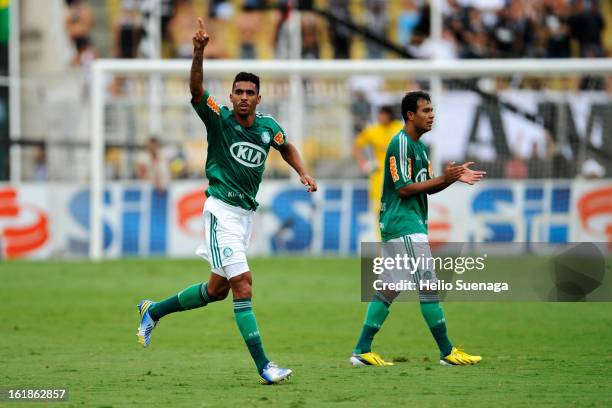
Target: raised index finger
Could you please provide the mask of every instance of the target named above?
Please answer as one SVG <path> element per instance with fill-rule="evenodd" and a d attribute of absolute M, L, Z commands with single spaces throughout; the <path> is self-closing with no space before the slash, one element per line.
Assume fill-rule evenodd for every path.
<path fill-rule="evenodd" d="M 198 22 L 200 29 L 204 31 L 204 26 L 203 21 L 199 16 L 198 18 Z"/>

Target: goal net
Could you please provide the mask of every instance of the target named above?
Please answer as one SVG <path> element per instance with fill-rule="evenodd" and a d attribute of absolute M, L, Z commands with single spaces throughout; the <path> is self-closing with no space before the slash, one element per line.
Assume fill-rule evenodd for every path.
<path fill-rule="evenodd" d="M 232 80 L 238 71 L 248 71 L 260 75 L 262 101 L 258 110 L 274 116 L 300 151 L 308 169 L 318 180 L 334 182 L 334 187 L 312 201 L 304 200 L 305 209 L 295 208 L 312 213 L 327 208 L 319 217 L 345 223 L 335 243 L 328 240 L 324 226 L 315 223 L 299 231 L 299 219 L 284 218 L 266 245 L 277 245 L 276 250 L 326 250 L 330 245 L 342 254 L 355 251 L 354 238 L 364 231 L 351 227 L 357 220 L 341 216 L 362 207 L 368 208 L 368 183 L 353 155 L 353 145 L 357 134 L 376 121 L 378 108 L 389 104 L 400 121 L 400 100 L 407 90 L 424 89 L 431 93 L 436 112 L 434 129 L 422 139 L 429 146 L 435 172 L 439 174 L 446 162 L 473 161 L 488 173 L 488 179 L 573 179 L 577 177 L 602 178 L 611 175 L 612 137 L 611 60 L 562 60 L 412 61 L 204 61 L 205 86 L 220 104 L 229 105 Z M 200 193 L 176 205 L 191 215 L 201 209 L 201 190 L 205 187 L 206 129 L 190 105 L 188 81 L 190 61 L 98 60 L 93 67 L 88 91 L 89 142 L 76 147 L 82 153 L 76 156 L 60 143 L 46 142 L 48 171 L 52 179 L 66 181 L 88 180 L 91 188 L 89 255 L 98 259 L 106 252 L 104 227 L 105 201 L 116 199 L 107 191 L 113 182 L 145 181 L 152 184 L 151 193 L 198 183 Z M 266 200 L 273 190 L 288 185 L 292 172 L 275 152 L 269 154 L 264 175 L 271 187 L 260 191 L 262 207 L 276 213 L 285 211 L 283 202 Z M 139 205 L 139 191 L 121 191 L 122 213 L 112 216 L 119 222 L 126 222 Z M 166 230 L 156 232 L 152 217 L 147 230 L 148 243 L 134 242 L 126 246 L 156 248 L 156 234 L 173 234 Z M 151 176 L 151 150 L 162 159 L 165 169 L 161 175 Z M 282 234 L 310 234 L 309 246 L 301 247 L 299 241 Z M 44 99 L 25 98 L 32 111 L 45 103 Z M 55 122 L 66 128 L 68 121 L 61 121 L 56 118 L 45 118 L 52 128 Z M 346 188 L 347 183 L 363 186 L 363 191 Z M 344 195 L 353 196 L 349 204 L 338 198 Z M 146 204 L 150 210 L 159 204 L 154 200 Z M 165 216 L 181 217 L 176 211 Z M 364 155 L 373 157 L 366 146 Z M 189 231 L 189 220 L 182 226 Z M 369 238 L 377 237 L 370 229 Z M 294 188 L 301 189 L 294 178 Z"/>

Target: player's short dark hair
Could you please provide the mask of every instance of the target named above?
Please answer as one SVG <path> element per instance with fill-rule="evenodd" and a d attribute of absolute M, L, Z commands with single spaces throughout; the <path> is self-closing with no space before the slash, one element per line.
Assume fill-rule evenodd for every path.
<path fill-rule="evenodd" d="M 430 95 L 426 92 L 422 91 L 413 91 L 406 93 L 402 100 L 401 107 L 402 118 L 407 122 L 407 112 L 417 112 L 418 100 L 422 99 L 427 101 L 431 103 Z"/>
<path fill-rule="evenodd" d="M 258 94 L 259 92 L 260 84 L 260 80 L 258 76 L 252 73 L 242 72 L 241 72 L 236 75 L 232 85 L 232 89 L 234 88 L 236 83 L 239 82 L 250 82 L 255 84 L 257 91 Z"/>
<path fill-rule="evenodd" d="M 384 113 L 388 114 L 391 118 L 394 118 L 395 116 L 395 112 L 392 106 L 388 105 L 384 105 L 379 108 L 379 113 Z"/>

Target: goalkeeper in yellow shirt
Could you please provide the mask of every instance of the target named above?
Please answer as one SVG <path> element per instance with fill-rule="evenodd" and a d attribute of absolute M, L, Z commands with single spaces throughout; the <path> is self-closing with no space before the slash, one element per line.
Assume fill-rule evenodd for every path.
<path fill-rule="evenodd" d="M 392 138 L 401 130 L 403 126 L 402 121 L 396 120 L 391 106 L 382 106 L 379 110 L 377 118 L 377 123 L 364 128 L 355 139 L 353 149 L 353 154 L 362 172 L 369 175 L 369 209 L 373 211 L 375 223 L 374 228 L 378 230 L 379 213 L 382 191 L 383 177 L 386 153 L 388 145 Z M 369 149 L 371 153 L 367 153 Z"/>

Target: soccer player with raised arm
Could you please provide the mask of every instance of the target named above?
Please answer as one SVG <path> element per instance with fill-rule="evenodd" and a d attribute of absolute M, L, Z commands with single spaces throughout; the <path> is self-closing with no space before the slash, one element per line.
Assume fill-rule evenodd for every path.
<path fill-rule="evenodd" d="M 144 347 L 149 346 L 152 332 L 161 318 L 171 313 L 203 307 L 210 303 L 223 300 L 232 292 L 235 320 L 257 368 L 262 384 L 278 383 L 290 377 L 293 370 L 279 367 L 269 360 L 264 350 L 257 322 L 252 307 L 252 276 L 247 262 L 246 253 L 250 240 L 254 211 L 259 207 L 255 198 L 262 179 L 266 160 L 270 147 L 277 149 L 284 160 L 298 173 L 300 180 L 311 193 L 317 190 L 316 181 L 306 173 L 297 149 L 286 140 L 284 131 L 273 117 L 256 112 L 256 108 L 261 99 L 259 92 L 259 78 L 253 74 L 243 72 L 236 74 L 229 97 L 234 109 L 218 104 L 203 86 L 203 52 L 210 40 L 199 18 L 200 28 L 193 37 L 194 52 L 190 77 L 191 103 L 207 130 L 208 153 L 206 164 L 206 174 L 209 180 L 203 214 L 205 238 L 196 253 L 211 263 L 212 272 L 208 281 L 189 286 L 177 294 L 159 302 L 144 299 L 138 306 L 141 321 L 137 334 L 139 343 Z"/>
<path fill-rule="evenodd" d="M 427 195 L 439 192 L 457 181 L 472 185 L 484 177 L 484 172 L 470 169 L 472 161 L 461 165 L 448 164 L 442 176 L 434 177 L 426 146 L 420 139 L 424 134 L 432 129 L 434 118 L 434 113 L 429 94 L 419 91 L 406 93 L 402 101 L 401 110 L 405 123 L 403 128 L 390 142 L 386 155 L 380 215 L 380 229 L 383 245 L 399 248 L 408 255 L 416 258 L 422 254 L 431 256 L 427 236 Z M 385 361 L 376 353 L 371 350 L 373 338 L 380 329 L 389 313 L 389 308 L 399 292 L 388 290 L 376 292 L 368 307 L 361 334 L 350 358 L 350 363 L 356 366 L 375 365 L 380 366 L 393 365 L 393 363 Z M 471 365 L 481 361 L 481 357 L 470 355 L 459 348 L 453 346 L 447 335 L 444 313 L 439 303 L 437 291 L 419 291 L 420 310 L 438 346 L 441 365 Z M 418 270 L 415 284 L 423 280 L 434 282 L 438 280 L 433 270 Z"/>

